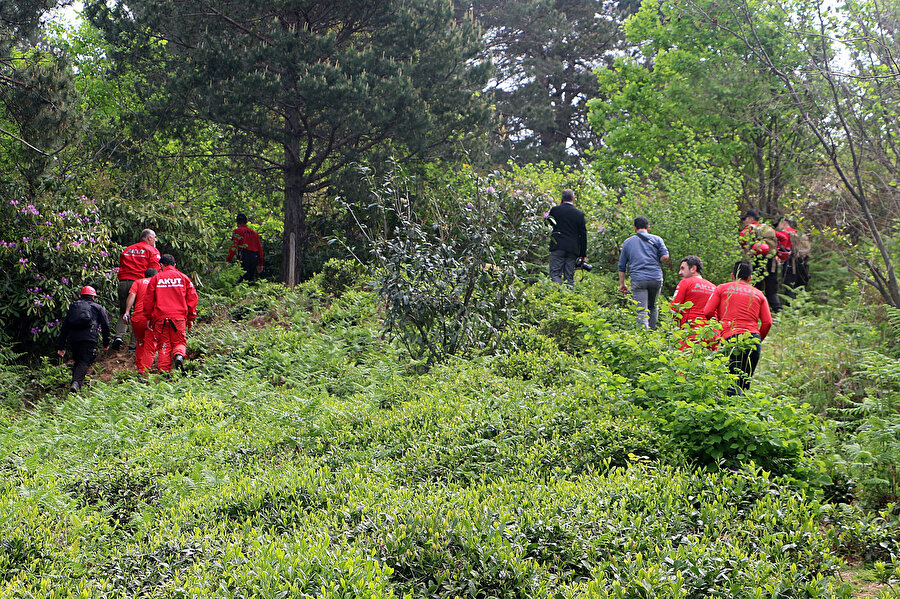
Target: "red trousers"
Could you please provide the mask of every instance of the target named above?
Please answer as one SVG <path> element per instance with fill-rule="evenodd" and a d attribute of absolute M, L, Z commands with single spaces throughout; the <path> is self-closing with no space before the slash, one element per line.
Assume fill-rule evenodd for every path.
<path fill-rule="evenodd" d="M 186 321 L 183 319 L 172 319 L 166 318 L 153 323 L 153 330 L 156 335 L 156 343 L 159 352 L 158 361 L 158 368 L 160 372 L 166 372 L 171 371 L 173 355 L 179 355 L 186 356 Z"/>
<path fill-rule="evenodd" d="M 136 341 L 136 350 L 135 363 L 139 373 L 143 373 L 151 369 L 156 352 L 157 340 L 155 332 L 147 328 L 148 321 L 143 318 L 134 318 L 131 323 Z"/>

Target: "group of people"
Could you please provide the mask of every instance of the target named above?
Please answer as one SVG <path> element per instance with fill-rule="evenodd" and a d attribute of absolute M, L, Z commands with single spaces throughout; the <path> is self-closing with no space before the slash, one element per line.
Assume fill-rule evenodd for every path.
<path fill-rule="evenodd" d="M 143 375 L 152 369 L 155 361 L 159 372 L 170 372 L 173 366 L 183 370 L 187 354 L 186 337 L 197 315 L 198 294 L 190 278 L 177 269 L 174 257 L 170 254 L 161 254 L 157 247 L 157 235 L 151 228 L 141 232 L 139 241 L 125 248 L 120 255 L 117 292 L 119 315 L 112 343 L 109 317 L 105 309 L 98 302 L 95 288 L 88 285 L 82 288 L 78 299 L 71 304 L 61 325 L 57 353 L 64 357 L 68 343 L 73 361 L 73 372 L 70 390 L 76 392 L 82 387 L 86 374 L 98 355 L 97 341 L 101 338 L 104 351 L 121 349 L 130 330 L 129 351 L 134 353 L 136 370 Z M 243 214 L 238 214 L 226 263 L 238 257 L 244 272 L 240 280 L 254 281 L 263 269 L 263 253 L 259 235 L 248 226 L 248 218 Z"/>
<path fill-rule="evenodd" d="M 777 292 L 781 281 L 788 287 L 805 285 L 809 277 L 807 261 L 809 251 L 808 238 L 802 236 L 783 219 L 778 220 L 775 227 L 761 224 L 755 211 L 749 209 L 742 217 L 741 243 L 746 257 L 733 264 L 731 281 L 717 286 L 702 277 L 703 262 L 697 255 L 682 258 L 678 272 L 681 279 L 671 304 L 682 326 L 700 329 L 712 318 L 722 324 L 710 346 L 724 340 L 730 349 L 730 370 L 737 382 L 730 392 L 741 393 L 747 389 L 760 357 L 761 344 L 772 327 L 772 312 L 782 309 Z M 656 329 L 659 317 L 658 299 L 663 283 L 663 266 L 672 263 L 664 239 L 649 232 L 649 220 L 641 215 L 633 220 L 634 234 L 623 241 L 618 264 L 619 291 L 624 294 L 631 293 L 638 309 L 638 323 L 649 329 Z M 573 287 L 575 266 L 584 262 L 586 254 L 586 229 L 584 213 L 574 206 L 574 191 L 563 190 L 561 203 L 550 210 L 546 216 L 552 226 L 549 267 L 551 281 Z M 755 270 L 765 273 L 757 286 L 750 284 Z M 631 290 L 625 283 L 630 274 Z M 778 277 L 779 267 L 783 277 Z"/>
<path fill-rule="evenodd" d="M 186 335 L 195 319 L 198 296 L 191 279 L 177 269 L 174 257 L 170 254 L 160 254 L 156 247 L 157 237 L 153 230 L 146 229 L 141 232 L 139 241 L 129 246 L 121 253 L 118 277 L 118 302 L 120 314 L 115 330 L 115 337 L 110 344 L 110 323 L 105 309 L 98 303 L 96 290 L 89 285 L 82 288 L 79 299 L 72 303 L 61 325 L 58 346 L 58 354 L 64 357 L 67 340 L 70 345 L 74 364 L 70 390 L 76 392 L 82 387 L 87 371 L 96 358 L 98 336 L 102 335 L 104 350 L 116 350 L 122 347 L 130 328 L 132 334 L 130 346 L 135 352 L 135 364 L 139 373 L 144 374 L 150 371 L 155 360 L 160 373 L 171 371 L 173 365 L 183 369 L 186 356 Z"/>

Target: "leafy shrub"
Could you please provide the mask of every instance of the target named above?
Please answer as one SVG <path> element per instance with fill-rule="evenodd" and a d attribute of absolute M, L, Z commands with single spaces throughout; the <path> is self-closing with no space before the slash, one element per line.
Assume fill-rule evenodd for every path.
<path fill-rule="evenodd" d="M 366 271 L 365 267 L 358 262 L 351 260 L 341 260 L 332 257 L 322 265 L 322 269 L 317 276 L 320 281 L 319 285 L 324 292 L 334 296 L 339 295 L 349 288 L 359 288 L 364 281 Z"/>
<path fill-rule="evenodd" d="M 515 279 L 532 238 L 546 233 L 538 215 L 523 219 L 513 230 L 508 225 L 516 219 L 506 207 L 516 204 L 516 199 L 478 179 L 476 196 L 466 199 L 449 190 L 450 206 L 445 212 L 433 212 L 430 220 L 414 212 L 409 193 L 404 188 L 409 182 L 392 175 L 379 184 L 372 183 L 373 200 L 388 226 L 379 232 L 364 230 L 381 271 L 380 291 L 385 303 L 385 330 L 400 339 L 415 359 L 427 358 L 429 365 L 453 355 L 491 347 L 501 331 L 513 321 L 522 289 Z"/>
<path fill-rule="evenodd" d="M 608 207 L 601 216 L 605 224 L 605 230 L 600 239 L 602 255 L 613 271 L 618 260 L 622 242 L 633 233 L 633 219 L 637 216 L 646 216 L 650 222 L 650 230 L 664 239 L 676 269 L 682 257 L 697 254 L 704 262 L 704 277 L 716 283 L 728 282 L 734 261 L 742 257 L 737 238 L 740 226 L 737 202 L 742 193 L 739 179 L 726 170 L 700 166 L 688 160 L 674 172 L 662 172 L 653 180 L 630 179 L 625 186 L 625 196 L 622 202 Z M 673 289 L 678 278 L 673 274 L 665 277 L 666 288 Z"/>
<path fill-rule="evenodd" d="M 28 351 L 46 350 L 55 340 L 58 325 L 83 285 L 93 285 L 108 306 L 114 303 L 114 245 L 111 241 L 109 229 L 101 219 L 97 201 L 81 195 L 79 199 L 47 197 L 32 204 L 15 198 L 8 198 L 0 203 L 0 291 L 4 300 L 0 306 L 0 328 L 7 332 Z"/>

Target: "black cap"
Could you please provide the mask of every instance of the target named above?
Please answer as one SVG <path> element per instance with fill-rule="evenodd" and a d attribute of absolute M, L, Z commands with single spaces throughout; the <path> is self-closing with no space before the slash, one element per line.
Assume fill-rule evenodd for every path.
<path fill-rule="evenodd" d="M 750 209 L 745 212 L 741 218 L 741 220 L 743 220 L 749 217 L 751 217 L 754 219 L 758 220 L 759 216 L 757 212 L 754 210 Z"/>

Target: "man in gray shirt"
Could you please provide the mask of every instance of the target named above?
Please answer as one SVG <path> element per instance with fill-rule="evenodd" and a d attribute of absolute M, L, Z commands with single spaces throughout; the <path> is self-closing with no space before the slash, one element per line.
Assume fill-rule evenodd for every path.
<path fill-rule="evenodd" d="M 655 331 L 658 320 L 658 310 L 657 301 L 663 281 L 662 263 L 668 264 L 670 260 L 669 252 L 662 238 L 648 233 L 649 223 L 648 218 L 640 216 L 634 219 L 635 234 L 627 239 L 623 244 L 618 265 L 619 289 L 624 294 L 629 293 L 625 283 L 626 271 L 630 270 L 632 296 L 639 306 L 638 323 Z"/>

